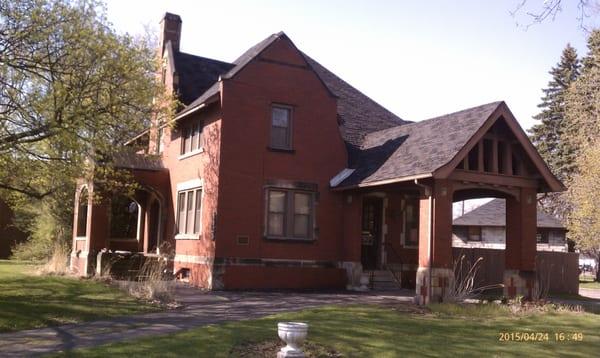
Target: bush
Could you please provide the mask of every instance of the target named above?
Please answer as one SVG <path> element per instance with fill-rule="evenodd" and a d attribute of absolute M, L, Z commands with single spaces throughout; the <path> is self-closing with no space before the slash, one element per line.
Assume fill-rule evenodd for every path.
<path fill-rule="evenodd" d="M 21 209 L 27 213 L 21 215 L 31 215 L 33 218 L 29 224 L 30 237 L 27 241 L 15 245 L 12 250 L 12 258 L 20 260 L 37 261 L 48 261 L 55 255 L 57 250 L 69 249 L 71 242 L 72 231 L 70 220 L 72 220 L 71 210 L 64 210 L 65 203 L 62 203 L 62 209 L 50 201 L 43 201 L 31 204 L 27 209 Z"/>

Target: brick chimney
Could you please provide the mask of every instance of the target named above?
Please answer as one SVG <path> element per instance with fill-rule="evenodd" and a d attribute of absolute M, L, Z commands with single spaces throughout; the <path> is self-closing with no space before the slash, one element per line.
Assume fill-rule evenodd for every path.
<path fill-rule="evenodd" d="M 165 46 L 168 41 L 171 41 L 174 51 L 177 52 L 179 51 L 180 40 L 181 36 L 181 29 L 182 21 L 179 15 L 173 14 L 167 12 L 164 16 L 160 23 L 160 31 L 159 48 L 161 51 L 161 57 L 164 50 Z"/>

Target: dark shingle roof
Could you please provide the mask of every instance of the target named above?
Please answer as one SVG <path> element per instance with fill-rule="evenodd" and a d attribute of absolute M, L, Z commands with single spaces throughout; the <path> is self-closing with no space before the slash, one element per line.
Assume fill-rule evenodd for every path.
<path fill-rule="evenodd" d="M 149 155 L 145 154 L 139 154 L 135 152 L 135 149 L 128 147 L 124 147 L 121 151 L 114 154 L 113 160 L 114 164 L 117 168 L 121 168 L 156 171 L 165 170 L 161 160 L 156 156 Z"/>
<path fill-rule="evenodd" d="M 506 204 L 505 199 L 495 199 L 453 220 L 453 225 L 474 226 L 506 226 Z M 546 228 L 565 228 L 560 221 L 560 220 L 542 211 L 538 210 L 537 215 L 537 227 Z"/>
<path fill-rule="evenodd" d="M 217 81 L 219 76 L 225 73 L 235 66 L 233 64 L 180 52 L 174 52 L 175 69 L 178 75 L 179 82 L 178 85 L 179 99 L 184 105 L 189 105 L 206 91 Z"/>
<path fill-rule="evenodd" d="M 350 162 L 356 161 L 355 155 L 364 137 L 367 133 L 407 123 L 338 77 L 307 55 L 302 53 L 308 64 L 313 69 L 330 92 L 337 97 L 337 101 L 341 135 L 347 144 L 350 152 Z M 232 67 L 220 76 L 224 79 L 232 78 L 253 59 L 276 40 L 286 36 L 282 31 L 271 35 L 249 49 L 234 61 Z M 209 98 L 218 93 L 219 89 L 218 84 L 215 83 L 179 113 L 184 114 L 201 104 Z"/>
<path fill-rule="evenodd" d="M 388 180 L 419 175 L 427 175 L 451 161 L 455 156 L 498 107 L 503 102 L 495 102 L 468 109 L 419 122 L 406 124 L 370 133 L 366 135 L 360 149 L 359 158 L 355 166 L 356 171 L 341 183 L 339 187 L 354 186 Z"/>
<path fill-rule="evenodd" d="M 352 147 L 359 148 L 366 134 L 388 128 L 404 124 L 409 122 L 403 120 L 337 76 L 307 55 L 303 54 L 308 63 L 317 74 L 325 85 L 329 88 L 330 92 L 338 98 L 337 103 L 341 134 L 346 143 Z"/>

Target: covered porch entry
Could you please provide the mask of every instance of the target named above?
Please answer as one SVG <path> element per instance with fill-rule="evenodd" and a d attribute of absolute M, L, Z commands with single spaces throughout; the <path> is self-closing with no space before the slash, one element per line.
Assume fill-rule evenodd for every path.
<path fill-rule="evenodd" d="M 506 249 L 503 285 L 505 296 L 532 296 L 536 289 L 536 213 L 537 193 L 564 190 L 562 184 L 553 176 L 504 103 L 500 102 L 421 122 L 396 127 L 366 136 L 362 160 L 335 189 L 345 194 L 344 222 L 347 260 L 358 260 L 362 273 L 377 270 L 389 270 L 403 287 L 414 287 L 418 303 L 440 302 L 451 295 L 455 282 L 455 276 L 452 249 L 452 203 L 467 199 L 497 197 L 506 199 Z"/>

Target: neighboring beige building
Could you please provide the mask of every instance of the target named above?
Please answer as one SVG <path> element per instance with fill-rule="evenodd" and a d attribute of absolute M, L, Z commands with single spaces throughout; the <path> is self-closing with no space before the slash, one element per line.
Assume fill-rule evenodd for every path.
<path fill-rule="evenodd" d="M 506 204 L 504 199 L 495 199 L 481 206 L 480 206 L 453 220 L 453 247 L 505 249 Z M 550 251 L 567 252 L 567 244 L 565 235 L 567 230 L 561 222 L 556 218 L 541 211 L 537 212 L 537 251 Z"/>

